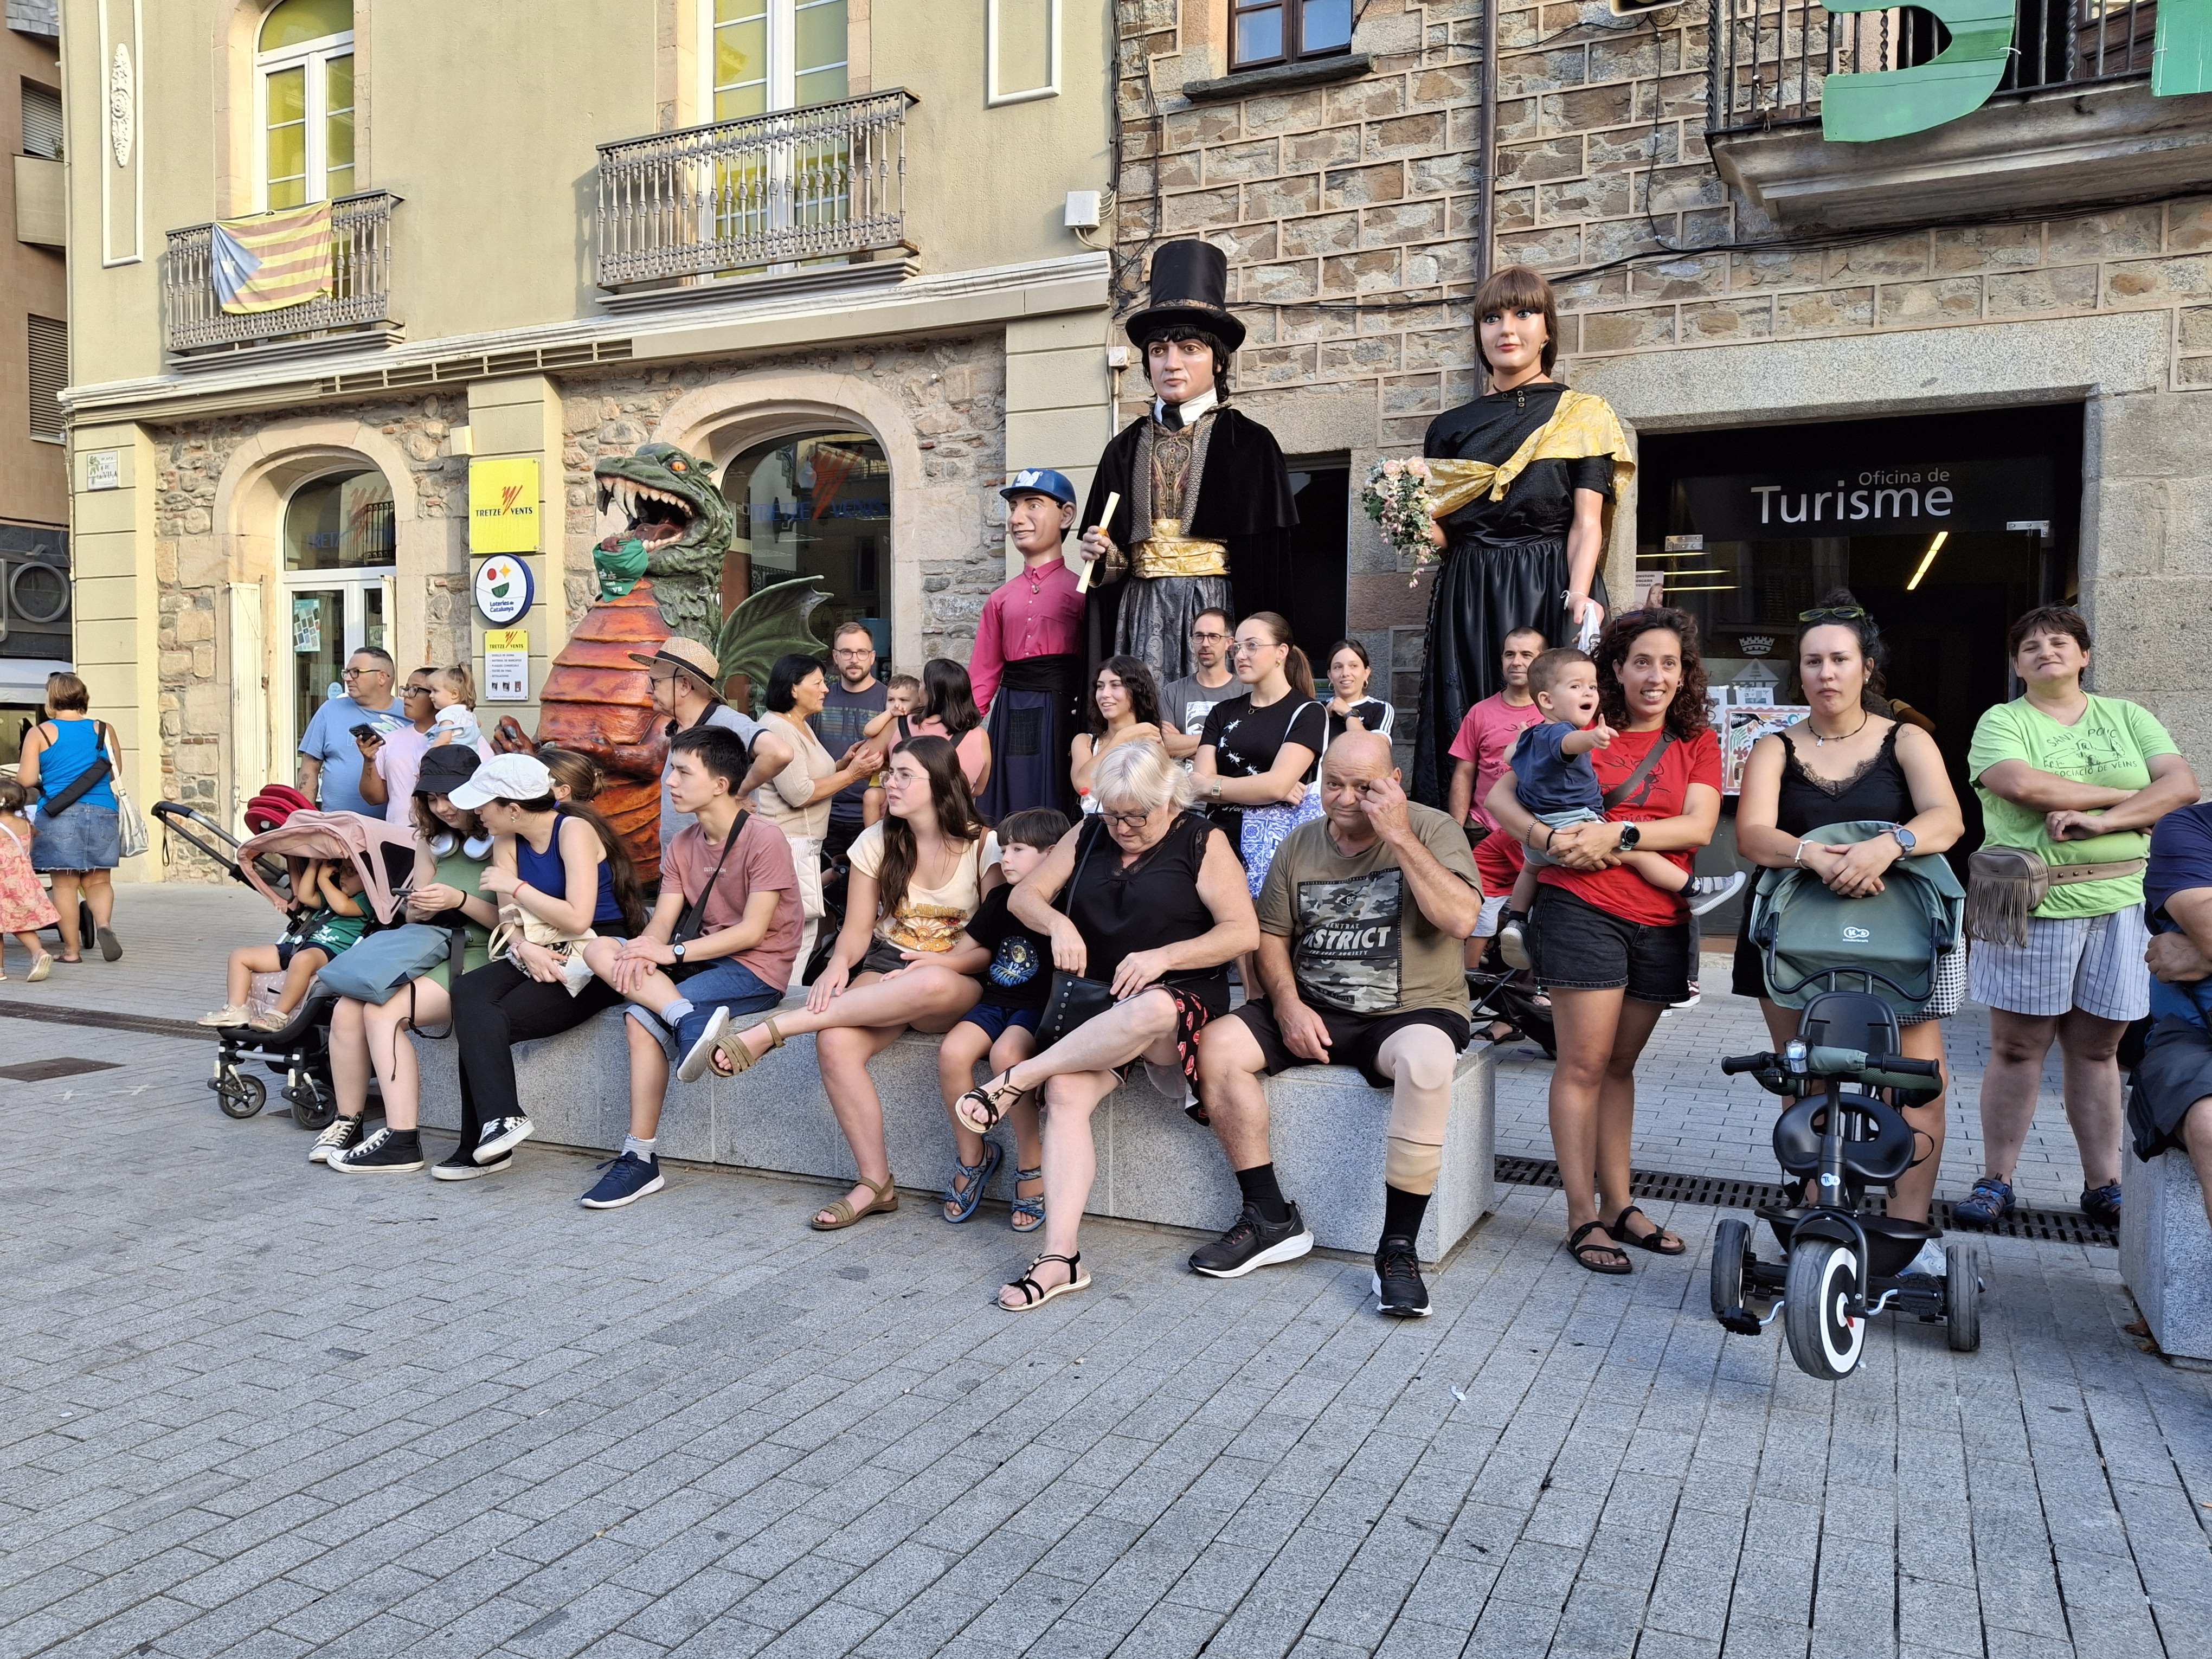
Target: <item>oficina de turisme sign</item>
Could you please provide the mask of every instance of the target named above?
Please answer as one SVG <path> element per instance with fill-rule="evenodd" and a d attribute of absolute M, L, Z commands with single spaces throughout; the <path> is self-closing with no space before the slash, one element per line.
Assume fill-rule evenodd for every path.
<path fill-rule="evenodd" d="M 2047 463 L 2005 459 L 1857 467 L 1684 478 L 1680 483 L 1692 527 L 1710 542 L 1767 540 L 1821 537 L 2001 531 L 2020 521 L 2050 518 L 2051 491 Z"/>
<path fill-rule="evenodd" d="M 1873 142 L 1937 127 L 1974 112 L 1996 90 L 2013 53 L 2016 0 L 1921 0 L 1917 8 L 1940 20 L 1950 34 L 1949 45 L 1928 63 L 1896 70 L 1828 75 L 1823 86 L 1822 137 L 1832 142 Z M 2212 0 L 2160 0 L 2156 8 L 2151 91 L 2160 97 L 2212 91 Z M 1824 0 L 1832 15 L 1893 9 L 1886 0 Z"/>

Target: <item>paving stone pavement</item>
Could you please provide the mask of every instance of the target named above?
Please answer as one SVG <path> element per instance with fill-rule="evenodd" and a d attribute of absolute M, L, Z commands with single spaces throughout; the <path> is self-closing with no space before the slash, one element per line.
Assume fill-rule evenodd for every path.
<path fill-rule="evenodd" d="M 1372 1316 L 1364 1262 L 1321 1258 L 1223 1285 L 1182 1271 L 1189 1236 L 1118 1223 L 1085 1228 L 1092 1290 L 1016 1318 L 988 1305 L 1022 1255 L 998 1210 L 951 1230 L 919 1205 L 836 1236 L 805 1231 L 815 1188 L 723 1170 L 677 1170 L 667 1191 L 612 1214 L 579 1210 L 587 1160 L 526 1147 L 511 1174 L 459 1186 L 331 1176 L 304 1163 L 308 1138 L 274 1115 L 234 1124 L 215 1111 L 196 1041 L 0 1019 L 1 1063 L 76 1054 L 116 1068 L 0 1089 L 0 1113 L 27 1151 L 0 1206 L 9 1284 L 0 1316 L 0 1659 L 17 1655 L 907 1655 L 1348 1656 L 2201 1655 L 2212 1612 L 2212 1381 L 2136 1350 L 2113 1251 L 1989 1239 L 1983 1349 L 1954 1356 L 1933 1328 L 1876 1322 L 1861 1373 L 1840 1386 L 1802 1377 L 1775 1339 L 1725 1337 L 1705 1312 L 1705 1255 L 1721 1211 L 1653 1206 L 1692 1246 L 1621 1281 L 1581 1273 L 1560 1252 L 1561 1195 L 1518 1188 L 1433 1280 L 1437 1318 L 1401 1325 Z"/>

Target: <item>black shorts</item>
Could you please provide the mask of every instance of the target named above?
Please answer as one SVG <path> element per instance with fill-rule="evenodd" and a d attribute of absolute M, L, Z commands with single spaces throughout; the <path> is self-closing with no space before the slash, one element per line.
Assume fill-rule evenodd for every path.
<path fill-rule="evenodd" d="M 1043 1012 L 1041 1006 L 1008 1008 L 988 1002 L 980 1002 L 963 1015 L 960 1023 L 972 1024 L 981 1030 L 994 1042 L 1009 1029 L 1022 1029 L 1036 1034 Z"/>
<path fill-rule="evenodd" d="M 1691 938 L 1687 922 L 1659 928 L 1622 918 L 1592 904 L 1562 886 L 1540 884 L 1530 914 L 1531 953 L 1538 981 L 1551 990 L 1626 989 L 1628 998 L 1668 1006 L 1688 996 Z"/>
<path fill-rule="evenodd" d="M 1323 1006 L 1308 1005 L 1322 1019 L 1330 1038 L 1331 1064 L 1356 1066 L 1370 1086 L 1388 1090 L 1393 1083 L 1376 1068 L 1379 1048 L 1397 1032 L 1413 1026 L 1431 1026 L 1446 1033 L 1456 1051 L 1464 1050 L 1472 1037 L 1469 1020 L 1455 1011 L 1427 1007 L 1372 1016 L 1347 1012 Z M 1319 1063 L 1294 1054 L 1287 1046 L 1267 1001 L 1247 1002 L 1228 1017 L 1245 1023 L 1265 1056 L 1267 1074 L 1272 1076 L 1292 1067 Z"/>
<path fill-rule="evenodd" d="M 2145 1040 L 2142 1060 L 2135 1066 L 2126 1118 L 2137 1158 L 2144 1161 L 2167 1151 L 2185 1152 L 2182 1126 L 2193 1104 L 2212 1095 L 2212 1034 L 2186 1020 L 2166 1016 L 2154 1024 Z"/>

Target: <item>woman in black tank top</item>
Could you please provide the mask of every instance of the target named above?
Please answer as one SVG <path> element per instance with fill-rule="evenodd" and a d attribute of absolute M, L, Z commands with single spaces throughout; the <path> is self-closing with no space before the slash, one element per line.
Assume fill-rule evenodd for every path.
<path fill-rule="evenodd" d="M 1881 713 L 1881 640 L 1872 618 L 1848 592 L 1837 592 L 1800 617 L 1795 665 L 1812 712 L 1807 720 L 1757 742 L 1745 766 L 1736 822 L 1739 851 L 1753 863 L 1767 868 L 1808 866 L 1838 894 L 1877 892 L 1882 872 L 1902 856 L 1946 852 L 1963 834 L 1963 817 L 1938 748 L 1927 732 Z M 1904 1114 L 1929 1144 L 1926 1156 L 1899 1178 L 1888 1212 L 1899 1218 L 1925 1222 L 1944 1139 L 1944 1102 L 1942 1097 Z M 1943 1060 L 1942 1019 L 1956 1012 L 1963 984 L 1964 952 L 1940 957 L 1935 994 L 1900 1036 L 1903 1049 L 1912 1059 Z M 1762 962 L 1747 937 L 1749 904 L 1735 955 L 1734 990 L 1759 1000 L 1777 1049 L 1796 1033 L 1799 1014 L 1767 999 Z M 1893 824 L 1897 830 L 1850 847 L 1829 847 L 1802 839 L 1812 830 L 1855 820 Z"/>

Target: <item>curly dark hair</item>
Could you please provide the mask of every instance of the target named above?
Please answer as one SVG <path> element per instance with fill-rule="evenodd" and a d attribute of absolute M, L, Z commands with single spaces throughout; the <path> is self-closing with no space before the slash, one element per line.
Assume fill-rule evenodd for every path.
<path fill-rule="evenodd" d="M 1618 613 L 1607 621 L 1592 653 L 1596 666 L 1601 714 L 1607 724 L 1626 730 L 1629 718 L 1626 696 L 1617 674 L 1637 639 L 1651 631 L 1673 631 L 1680 644 L 1682 680 L 1664 718 L 1664 730 L 1678 742 L 1686 742 L 1711 729 L 1707 696 L 1709 679 L 1701 656 L 1698 623 L 1685 610 L 1662 605 Z"/>
<path fill-rule="evenodd" d="M 1133 720 L 1138 724 L 1158 725 L 1162 716 L 1158 684 L 1148 665 L 1135 658 L 1118 654 L 1103 662 L 1093 678 L 1091 696 L 1088 698 L 1087 731 L 1094 741 L 1105 736 L 1107 721 L 1097 705 L 1097 680 L 1110 672 L 1120 679 L 1130 700 Z"/>

